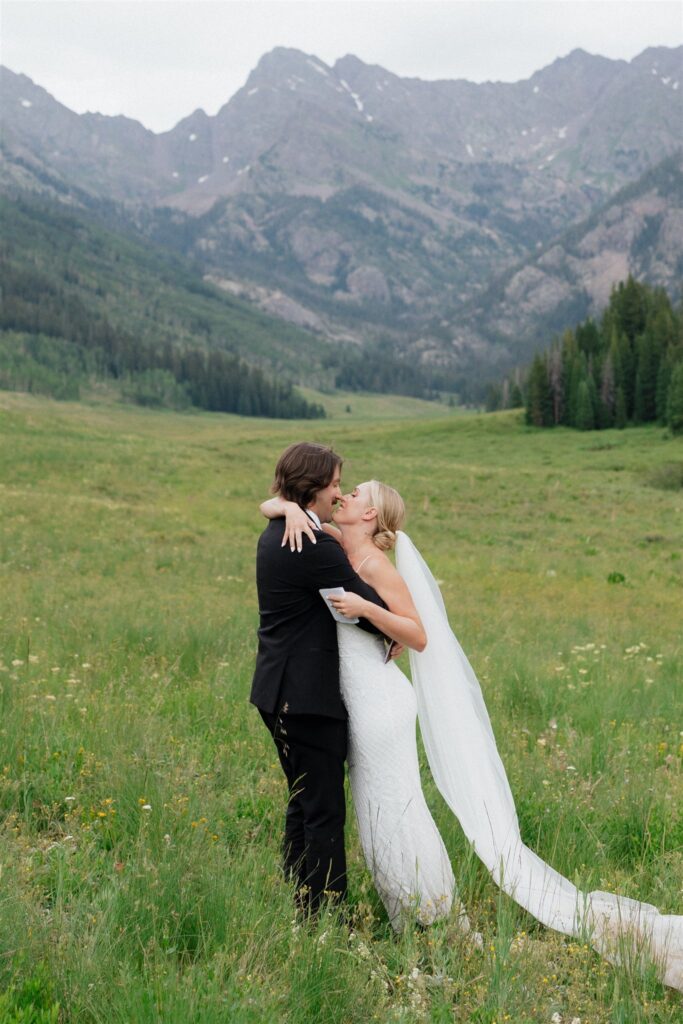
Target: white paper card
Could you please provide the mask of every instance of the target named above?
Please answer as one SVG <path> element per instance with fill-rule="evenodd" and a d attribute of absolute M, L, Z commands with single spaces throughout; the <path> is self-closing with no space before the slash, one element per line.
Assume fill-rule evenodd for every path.
<path fill-rule="evenodd" d="M 329 602 L 328 598 L 332 595 L 344 595 L 346 592 L 343 587 L 336 587 L 332 588 L 323 588 L 318 591 L 325 601 L 334 619 L 340 623 L 355 624 L 359 622 L 359 617 L 350 618 L 343 615 Z"/>

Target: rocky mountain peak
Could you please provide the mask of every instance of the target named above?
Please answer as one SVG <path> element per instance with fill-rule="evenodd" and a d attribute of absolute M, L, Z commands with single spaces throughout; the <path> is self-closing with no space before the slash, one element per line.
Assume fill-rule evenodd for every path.
<path fill-rule="evenodd" d="M 39 191 L 59 177 L 64 185 L 135 205 L 176 208 L 177 244 L 217 279 L 240 279 L 258 301 L 271 301 L 308 324 L 325 321 L 328 333 L 353 331 L 355 337 L 384 333 L 402 341 L 436 329 L 436 348 L 447 310 L 477 301 L 487 280 L 533 255 L 679 145 L 683 95 L 682 49 L 652 48 L 628 64 L 574 50 L 520 83 L 477 83 L 404 78 L 347 54 L 330 66 L 314 55 L 280 46 L 265 54 L 240 90 L 212 117 L 199 108 L 167 132 L 155 135 L 129 119 L 74 114 L 25 77 L 2 71 L 5 162 L 0 170 L 0 182 Z M 666 231 L 676 230 L 664 199 L 648 197 L 631 217 L 635 232 L 653 235 L 664 252 Z M 524 266 L 525 277 L 543 275 L 543 301 L 573 301 L 574 291 L 548 274 L 547 262 Z M 586 275 L 612 281 L 612 264 L 596 249 Z M 158 217 L 168 231 L 168 212 Z"/>
<path fill-rule="evenodd" d="M 293 92 L 313 86 L 318 88 L 323 79 L 330 79 L 333 75 L 332 69 L 317 57 L 294 48 L 276 47 L 263 56 L 249 76 L 245 85 L 236 96 L 255 95 L 254 90 L 265 88 L 278 90 L 285 89 Z"/>

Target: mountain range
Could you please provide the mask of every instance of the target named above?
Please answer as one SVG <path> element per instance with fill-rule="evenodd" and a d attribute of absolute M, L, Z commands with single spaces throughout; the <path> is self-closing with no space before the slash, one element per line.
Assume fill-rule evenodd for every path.
<path fill-rule="evenodd" d="M 683 48 L 650 48 L 628 63 L 576 51 L 515 84 L 404 79 L 348 55 L 331 66 L 300 51 L 278 48 L 263 57 L 242 89 L 212 117 L 198 109 L 168 132 L 155 134 L 129 118 L 73 113 L 25 76 L 1 69 L 3 143 L 0 188 L 11 196 L 29 192 L 85 208 L 105 204 L 116 225 L 190 260 L 214 286 L 319 336 L 320 343 L 384 344 L 407 360 L 459 371 L 464 387 L 506 369 L 548 341 L 548 334 L 602 308 L 614 283 L 631 273 L 675 292 L 683 267 L 681 128 L 683 124 Z"/>

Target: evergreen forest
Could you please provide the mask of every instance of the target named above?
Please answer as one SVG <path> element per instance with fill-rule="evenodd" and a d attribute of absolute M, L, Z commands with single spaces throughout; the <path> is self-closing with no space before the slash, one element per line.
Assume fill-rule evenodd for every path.
<path fill-rule="evenodd" d="M 201 272 L 189 259 L 162 249 L 140 234 L 122 209 L 80 196 L 78 208 L 41 196 L 0 197 L 2 288 L 0 299 L 0 387 L 74 400 L 93 382 L 107 382 L 124 400 L 143 405 L 181 409 L 193 406 L 209 410 L 278 418 L 317 418 L 325 415 L 323 407 L 297 393 L 295 382 L 326 392 L 337 389 L 404 395 L 432 399 L 459 386 L 454 373 L 420 368 L 401 356 L 390 341 L 377 340 L 361 348 L 352 344 L 335 344 L 265 313 L 203 279 Z"/>
<path fill-rule="evenodd" d="M 316 418 L 326 415 L 321 405 L 304 400 L 290 382 L 294 367 L 283 364 L 286 346 L 312 347 L 315 340 L 250 308 L 204 282 L 189 266 L 140 242 L 115 234 L 84 213 L 49 201 L 26 198 L 13 202 L 3 198 L 0 202 L 3 280 L 0 307 L 0 388 L 44 394 L 63 399 L 77 399 L 87 381 L 114 382 L 124 399 L 143 405 L 182 408 L 193 406 L 208 410 L 278 418 Z"/>
<path fill-rule="evenodd" d="M 536 355 L 527 371 L 514 373 L 499 386 L 491 389 L 487 404 L 488 410 L 524 406 L 527 424 L 539 427 L 563 425 L 583 430 L 601 429 L 654 422 L 669 426 L 674 433 L 683 432 L 683 310 L 673 306 L 665 290 L 637 282 L 631 276 L 613 288 L 609 303 L 598 323 L 590 318 L 573 329 L 567 329 L 547 350 Z"/>

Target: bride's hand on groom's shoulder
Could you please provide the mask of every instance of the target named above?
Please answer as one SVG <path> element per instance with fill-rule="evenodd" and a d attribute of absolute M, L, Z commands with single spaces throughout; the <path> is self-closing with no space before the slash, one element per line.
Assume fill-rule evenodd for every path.
<path fill-rule="evenodd" d="M 312 543 L 316 543 L 315 533 L 310 519 L 299 505 L 294 502 L 285 502 L 285 529 L 282 542 L 283 547 L 288 544 L 292 552 L 302 552 L 302 539 L 305 534 Z"/>

